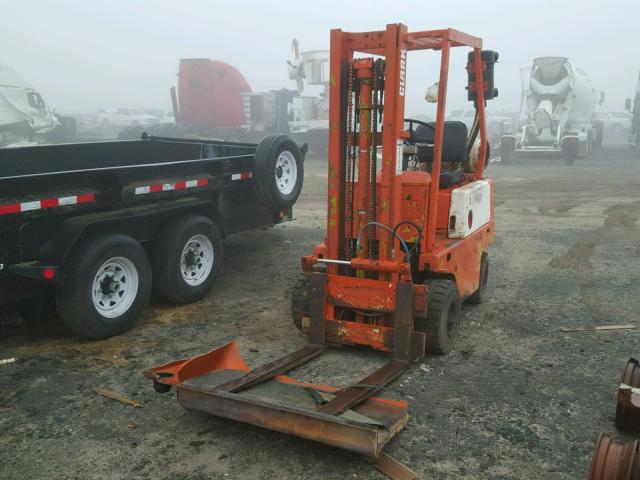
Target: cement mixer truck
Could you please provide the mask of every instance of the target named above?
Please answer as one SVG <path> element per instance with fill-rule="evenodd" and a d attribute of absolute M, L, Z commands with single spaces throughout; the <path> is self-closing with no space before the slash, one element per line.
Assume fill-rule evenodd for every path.
<path fill-rule="evenodd" d="M 632 114 L 631 128 L 629 132 L 629 144 L 638 152 L 640 152 L 640 76 L 639 74 L 633 99 L 628 97 L 625 102 L 625 107 L 628 112 Z"/>
<path fill-rule="evenodd" d="M 501 140 L 501 153 L 503 161 L 508 161 L 514 153 L 530 153 L 557 152 L 562 154 L 566 164 L 572 165 L 578 157 L 588 156 L 592 149 L 600 146 L 602 139 L 602 125 L 593 122 L 592 118 L 596 100 L 603 101 L 603 93 L 598 94 L 592 87 L 590 80 L 586 73 L 572 64 L 564 57 L 541 57 L 533 59 L 533 65 L 522 70 L 522 94 L 518 127 L 513 135 L 504 135 Z"/>

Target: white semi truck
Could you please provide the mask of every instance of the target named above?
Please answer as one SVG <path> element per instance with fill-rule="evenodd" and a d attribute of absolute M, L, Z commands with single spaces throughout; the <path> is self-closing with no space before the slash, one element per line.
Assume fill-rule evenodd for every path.
<path fill-rule="evenodd" d="M 504 160 L 509 160 L 513 153 L 557 152 L 562 153 L 567 164 L 573 164 L 576 158 L 589 155 L 594 147 L 599 147 L 602 140 L 602 125 L 592 119 L 596 100 L 603 101 L 603 94 L 595 91 L 587 74 L 582 70 L 576 67 L 564 57 L 540 57 L 533 59 L 533 65 L 522 70 L 522 93 L 518 128 L 513 135 L 505 135 L 501 140 L 501 153 Z"/>

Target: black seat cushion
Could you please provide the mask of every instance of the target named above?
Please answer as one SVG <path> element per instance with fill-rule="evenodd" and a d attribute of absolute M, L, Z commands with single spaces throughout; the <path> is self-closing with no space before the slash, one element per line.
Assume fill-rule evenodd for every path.
<path fill-rule="evenodd" d="M 442 155 L 442 162 L 458 163 L 464 160 L 466 153 L 466 144 L 468 133 L 467 127 L 463 122 L 457 121 L 444 121 L 444 133 Z M 435 133 L 435 122 L 431 122 L 427 125 L 418 125 L 409 140 L 411 144 L 420 143 L 426 143 L 433 144 Z M 420 162 L 433 162 L 433 147 L 426 148 L 419 148 L 418 157 Z"/>
<path fill-rule="evenodd" d="M 440 185 L 439 183 L 440 188 L 448 188 L 461 182 L 464 178 L 464 172 L 460 167 L 458 169 L 441 173 L 440 178 Z"/>

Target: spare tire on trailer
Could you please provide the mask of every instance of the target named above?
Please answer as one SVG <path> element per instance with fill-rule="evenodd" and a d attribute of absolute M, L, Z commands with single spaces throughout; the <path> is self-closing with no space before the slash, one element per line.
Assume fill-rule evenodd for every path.
<path fill-rule="evenodd" d="M 296 201 L 302 189 L 304 172 L 304 154 L 292 138 L 286 135 L 273 134 L 266 137 L 260 142 L 255 154 L 255 169 L 254 184 L 259 200 L 276 209 L 286 209 L 292 207 Z"/>

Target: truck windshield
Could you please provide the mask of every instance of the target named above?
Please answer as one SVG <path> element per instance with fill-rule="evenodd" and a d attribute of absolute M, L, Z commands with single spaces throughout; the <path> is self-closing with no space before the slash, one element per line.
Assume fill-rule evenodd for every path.
<path fill-rule="evenodd" d="M 42 98 L 39 93 L 35 92 L 28 92 L 27 95 L 28 103 L 30 107 L 37 109 L 45 109 L 45 104 Z"/>

